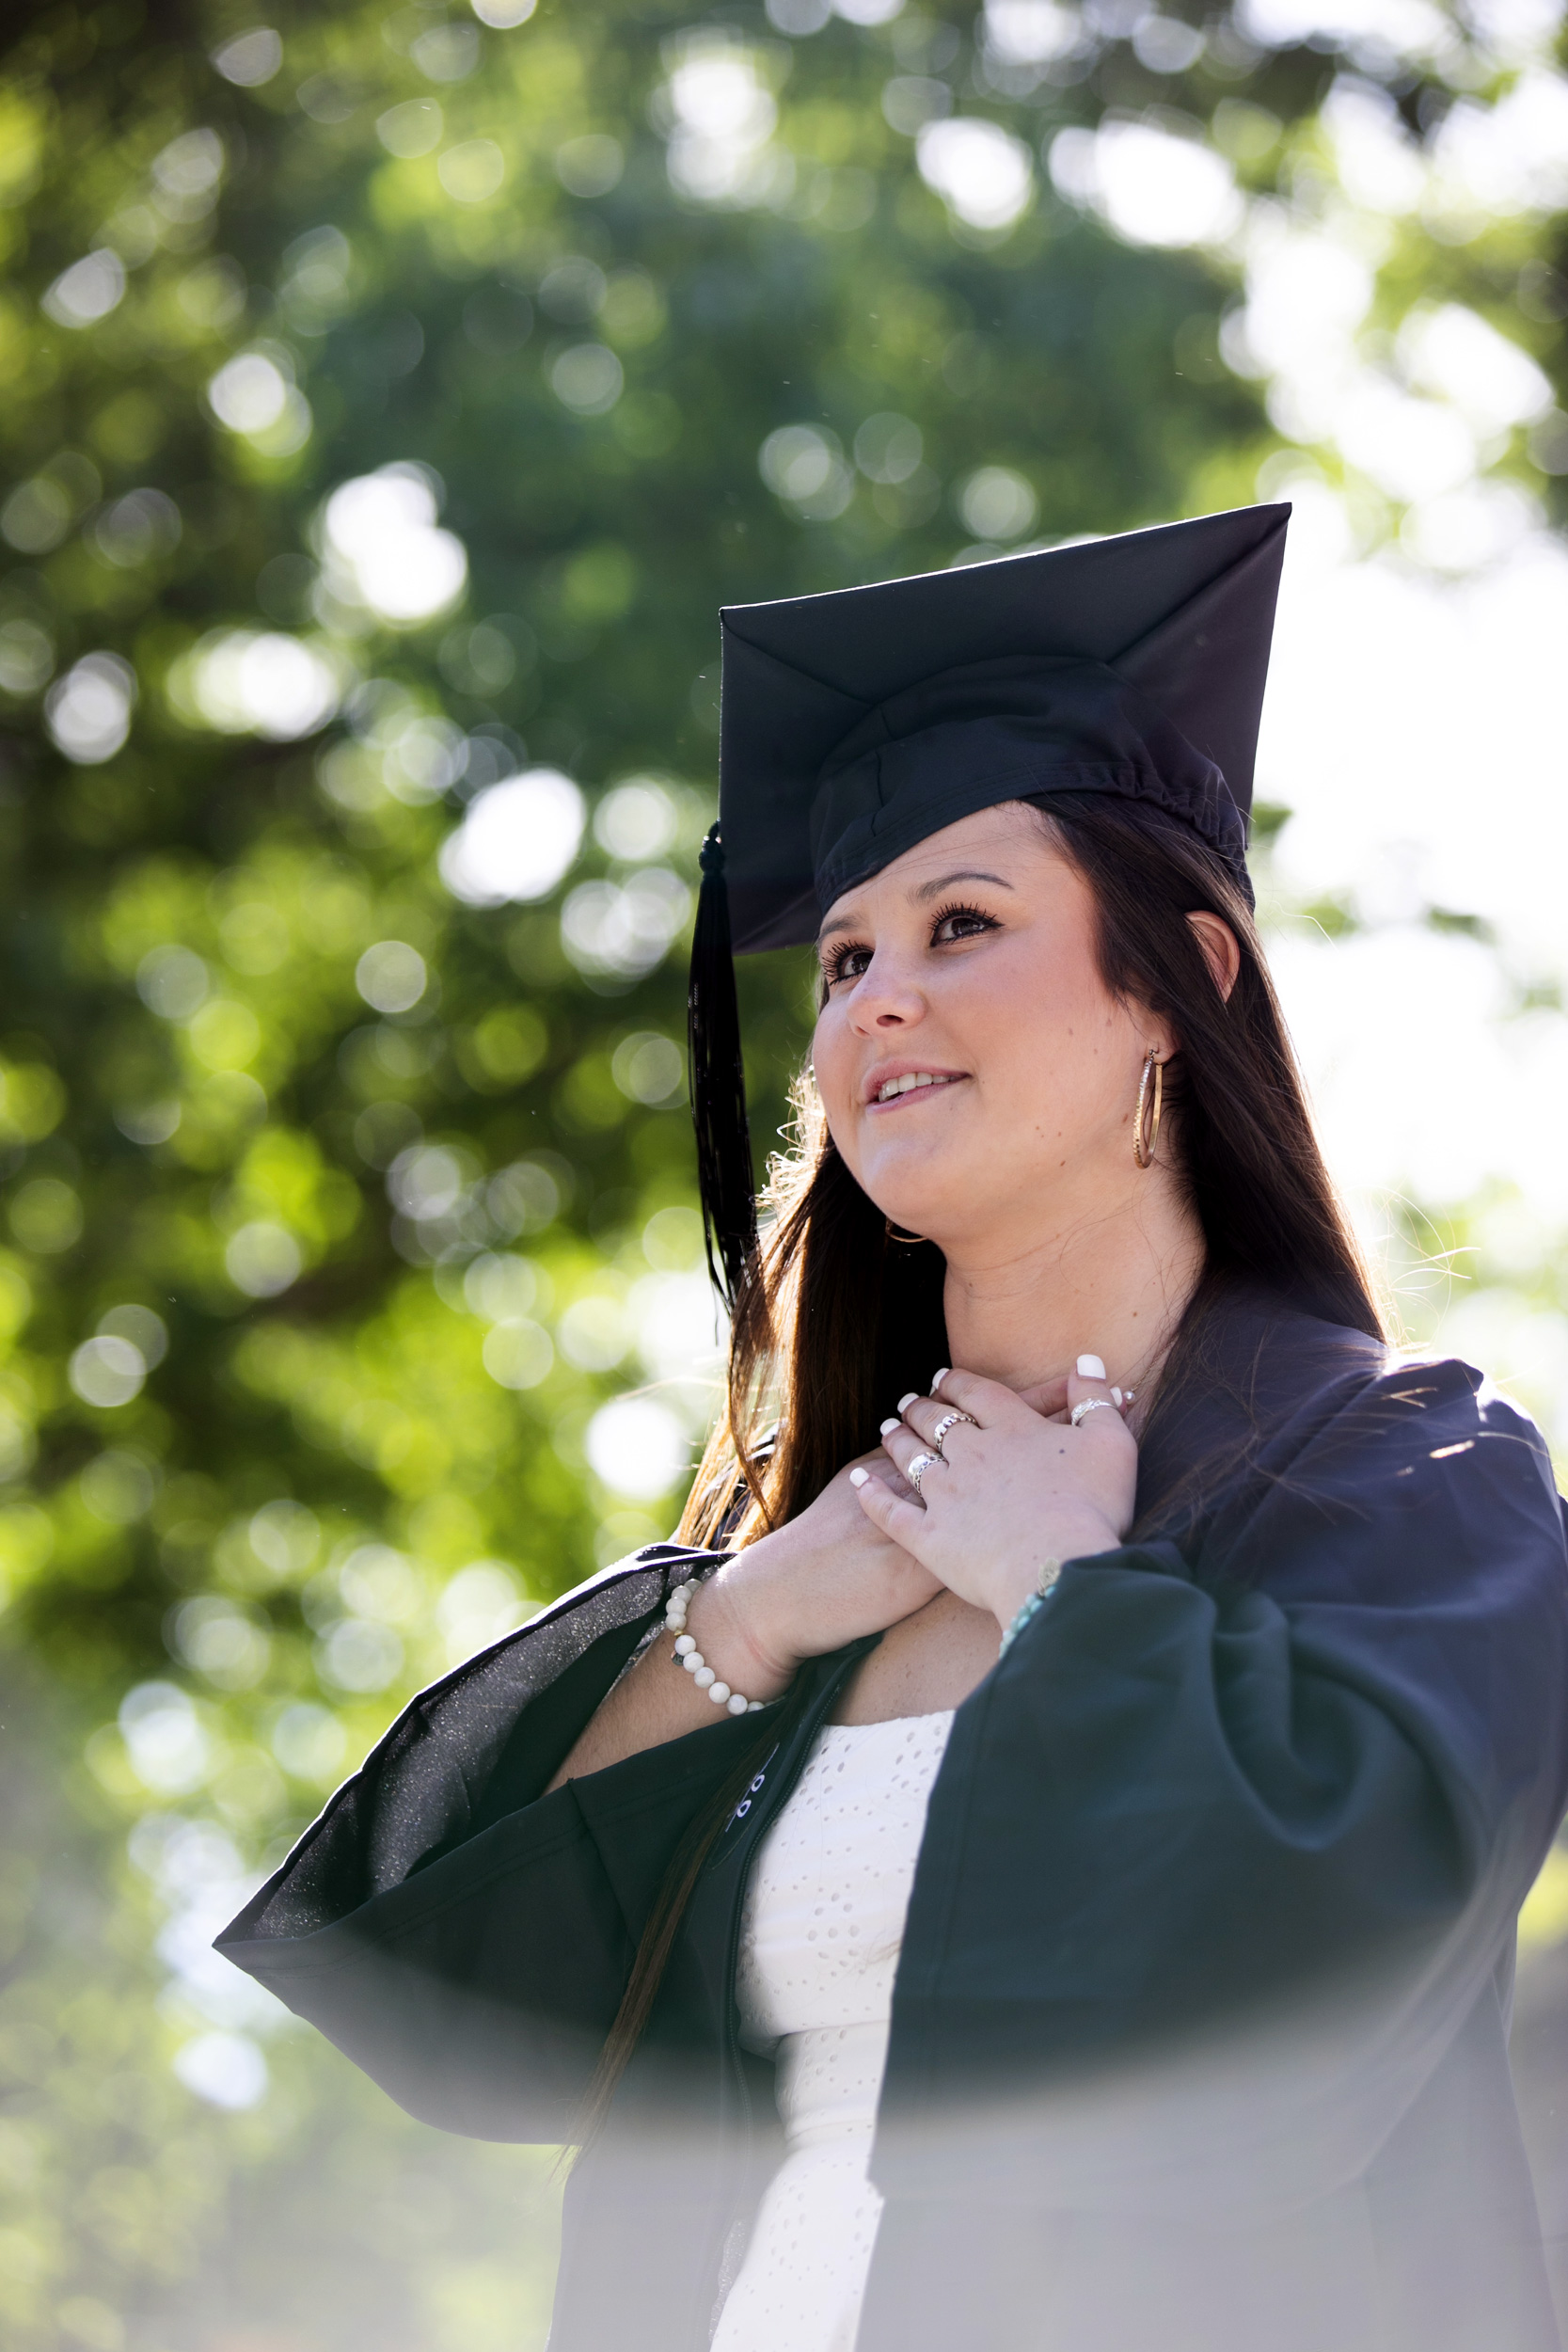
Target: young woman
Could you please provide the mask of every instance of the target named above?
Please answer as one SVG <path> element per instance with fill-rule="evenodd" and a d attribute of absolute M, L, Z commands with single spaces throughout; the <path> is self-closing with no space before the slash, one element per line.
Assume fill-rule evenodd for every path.
<path fill-rule="evenodd" d="M 674 1543 L 610 1569 L 418 1699 L 220 1944 L 424 2118 L 482 2136 L 576 2141 L 551 2352 L 1550 2352 L 1557 2341 L 1506 2061 L 1514 1919 L 1568 1795 L 1568 1569 L 1560 1510 L 1539 1436 L 1465 1366 L 1393 1356 L 1321 1163 L 1252 923 L 1242 830 L 1284 516 L 1267 508 L 982 568 L 727 615 L 722 795 L 729 903 L 742 947 L 817 933 L 822 1001 L 796 1153 L 774 1171 L 771 1224 L 755 1238 L 718 858 L 708 855 L 692 987 L 704 1195 L 736 1311 L 729 1402 Z"/>

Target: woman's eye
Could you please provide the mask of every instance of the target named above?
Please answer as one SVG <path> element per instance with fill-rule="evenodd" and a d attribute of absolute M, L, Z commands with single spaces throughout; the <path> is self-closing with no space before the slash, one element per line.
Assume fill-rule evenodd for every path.
<path fill-rule="evenodd" d="M 823 975 L 825 985 L 830 988 L 847 980 L 857 978 L 864 972 L 870 960 L 870 949 L 857 946 L 843 946 L 823 961 Z"/>
<path fill-rule="evenodd" d="M 931 939 L 932 946 L 960 943 L 999 928 L 996 918 L 977 908 L 955 906 L 942 909 L 934 918 Z M 822 956 L 822 981 L 827 990 L 859 979 L 872 961 L 873 950 L 869 945 L 845 943 Z"/>
<path fill-rule="evenodd" d="M 933 933 L 933 944 L 946 944 L 977 936 L 997 927 L 994 918 L 976 909 L 952 907 L 939 915 Z"/>

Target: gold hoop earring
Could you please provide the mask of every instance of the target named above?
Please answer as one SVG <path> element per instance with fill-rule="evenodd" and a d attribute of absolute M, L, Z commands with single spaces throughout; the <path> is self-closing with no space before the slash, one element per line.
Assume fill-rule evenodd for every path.
<path fill-rule="evenodd" d="M 1132 1148 L 1135 1163 L 1141 1170 L 1151 1167 L 1158 1142 L 1163 1108 L 1163 1064 L 1158 1057 L 1158 1048 L 1150 1048 L 1146 1057 L 1139 1084 L 1133 1125 Z M 1145 1131 L 1151 1075 L 1153 1083 L 1152 1120 L 1147 1136 Z"/>
<path fill-rule="evenodd" d="M 884 1231 L 887 1241 L 905 1247 L 926 1246 L 929 1237 L 903 1232 L 896 1228 L 889 1217 L 884 1216 Z"/>

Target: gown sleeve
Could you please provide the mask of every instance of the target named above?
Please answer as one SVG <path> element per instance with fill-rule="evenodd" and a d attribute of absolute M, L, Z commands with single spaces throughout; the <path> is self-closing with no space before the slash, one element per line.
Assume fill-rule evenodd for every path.
<path fill-rule="evenodd" d="M 713 1556 L 658 1545 L 607 1571 L 416 1697 L 257 1896 L 216 1941 L 216 1948 L 315 2026 L 419 2119 L 478 2137 L 554 2142 L 566 2137 L 623 1991 L 637 1942 L 668 1863 L 689 1821 L 728 1775 L 756 1730 L 731 1717 L 546 1795 L 548 1781 L 663 1606 L 670 1585 Z"/>
<path fill-rule="evenodd" d="M 1539 1434 L 1465 1365 L 1449 1362 L 1344 1379 L 1261 1449 L 1194 1546 L 1154 1540 L 1066 1565 L 1056 1591 L 958 1715 L 933 1801 L 906 1929 L 875 2178 L 888 2194 L 929 2196 L 940 2145 L 943 2193 L 1007 2200 L 1020 2181 L 1066 2204 L 1196 2207 L 1313 2198 L 1359 2176 L 1482 2003 L 1508 1999 L 1514 1916 L 1556 1830 L 1568 1790 L 1568 1571 L 1561 1510 Z"/>

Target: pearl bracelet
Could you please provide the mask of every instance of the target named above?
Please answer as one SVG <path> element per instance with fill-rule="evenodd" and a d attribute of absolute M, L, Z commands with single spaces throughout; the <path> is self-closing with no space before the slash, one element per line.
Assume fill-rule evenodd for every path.
<path fill-rule="evenodd" d="M 1040 1609 L 1059 1580 L 1061 1572 L 1061 1561 L 1052 1558 L 1043 1563 L 1035 1590 L 1027 1597 L 1002 1635 L 998 1658 L 1004 1657 L 1013 1642 Z"/>
<path fill-rule="evenodd" d="M 675 1635 L 674 1650 L 677 1663 L 691 1676 L 697 1688 L 705 1692 L 708 1701 L 735 1716 L 762 1710 L 764 1702 L 749 1699 L 717 1677 L 714 1670 L 705 1663 L 693 1637 L 686 1631 L 687 1615 L 695 1579 L 678 1585 L 670 1595 L 665 1611 L 665 1627 Z"/>

